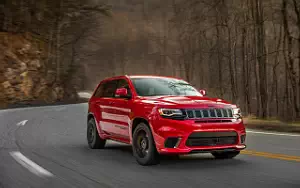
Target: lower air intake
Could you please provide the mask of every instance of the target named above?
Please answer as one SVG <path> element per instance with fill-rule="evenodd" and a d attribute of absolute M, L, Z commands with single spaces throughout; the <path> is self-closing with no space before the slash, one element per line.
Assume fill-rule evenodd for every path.
<path fill-rule="evenodd" d="M 186 146 L 194 146 L 192 147 L 199 146 L 214 146 L 231 145 L 236 144 L 238 139 L 237 140 L 238 137 L 236 132 L 198 132 L 196 133 L 192 133 L 189 137 L 186 142 Z"/>

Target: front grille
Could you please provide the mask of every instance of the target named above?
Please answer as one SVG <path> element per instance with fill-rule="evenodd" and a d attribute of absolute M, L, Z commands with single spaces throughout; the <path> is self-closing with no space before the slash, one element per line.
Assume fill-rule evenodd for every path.
<path fill-rule="evenodd" d="M 232 122 L 232 120 L 228 120 L 216 119 L 208 119 L 206 120 L 196 120 L 195 123 L 221 123 L 228 122 Z"/>
<path fill-rule="evenodd" d="M 231 108 L 215 108 L 211 109 L 190 109 L 182 111 L 186 114 L 187 117 L 191 119 L 198 118 L 233 118 L 233 113 Z"/>
<path fill-rule="evenodd" d="M 236 132 L 198 132 L 196 133 L 192 133 L 189 137 L 186 142 L 186 146 L 214 146 L 231 145 L 236 144 L 238 139 L 237 134 Z"/>

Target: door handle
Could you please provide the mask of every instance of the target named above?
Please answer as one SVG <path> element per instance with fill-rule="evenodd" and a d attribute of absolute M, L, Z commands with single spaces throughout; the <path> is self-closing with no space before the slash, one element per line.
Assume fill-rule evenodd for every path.
<path fill-rule="evenodd" d="M 112 105 L 116 102 L 110 102 L 107 104 Z"/>

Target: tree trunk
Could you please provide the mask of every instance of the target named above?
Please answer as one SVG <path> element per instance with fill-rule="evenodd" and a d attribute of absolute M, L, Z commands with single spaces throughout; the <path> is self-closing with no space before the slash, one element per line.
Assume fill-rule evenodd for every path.
<path fill-rule="evenodd" d="M 232 42 L 230 29 L 231 28 L 227 27 L 228 33 L 228 57 L 229 57 L 228 61 L 229 67 L 230 79 L 231 85 L 232 97 L 232 101 L 236 102 L 237 98 L 236 99 L 237 94 L 236 96 L 235 82 L 234 75 L 235 75 L 234 70 L 233 63 L 232 65 L 233 53 L 232 55 L 233 51 L 231 46 Z"/>
<path fill-rule="evenodd" d="M 298 36 L 298 58 L 297 56 L 298 62 L 298 99 L 297 103 L 300 104 L 300 12 L 297 1 L 295 0 L 293 0 L 294 7 L 295 13 L 296 11 L 297 20 Z M 300 114 L 298 114 L 298 118 L 300 118 Z"/>
<path fill-rule="evenodd" d="M 220 19 L 219 21 L 220 16 L 217 6 L 216 9 L 216 17 L 215 15 L 216 21 L 216 25 L 217 39 L 216 43 L 217 53 L 218 73 L 218 81 L 220 97 L 223 98 L 224 94 L 223 83 L 223 67 L 221 53 L 220 55 L 221 41 L 220 36 L 221 34 L 219 26 L 220 24 Z"/>
<path fill-rule="evenodd" d="M 252 81 L 251 70 L 251 66 L 252 68 L 250 61 L 249 52 L 252 52 L 253 50 L 252 46 L 251 48 L 252 41 L 250 33 L 251 33 L 251 29 L 245 28 L 245 48 L 246 56 L 245 61 L 246 65 L 246 69 L 245 74 L 246 72 L 245 78 L 246 76 L 245 89 L 245 94 L 246 98 L 247 110 L 248 114 L 250 114 L 252 113 L 251 102 L 251 89 L 252 91 L 251 85 Z M 249 7 L 252 7 L 249 5 L 249 1 L 251 0 L 247 0 L 247 7 L 248 11 L 245 14 L 245 23 L 249 23 L 248 22 L 250 19 L 251 11 Z M 252 50 L 249 50 L 250 49 Z"/>
<path fill-rule="evenodd" d="M 168 30 L 167 12 L 168 11 L 164 10 L 162 12 L 162 21 L 163 29 L 162 27 L 163 32 L 163 36 L 162 37 L 163 41 L 162 42 L 161 57 L 160 74 L 162 75 L 167 73 L 168 74 L 165 69 L 168 67 L 167 63 L 167 50 L 168 40 L 167 42 L 168 36 Z"/>
<path fill-rule="evenodd" d="M 253 40 L 254 38 L 253 47 L 253 52 L 254 56 L 253 67 L 255 79 L 255 83 L 256 97 L 256 116 L 260 116 L 261 107 L 260 98 L 259 80 L 257 72 L 258 72 L 257 63 L 258 65 L 258 61 L 257 59 L 258 55 L 257 40 L 258 42 L 257 33 L 257 25 L 254 25 L 253 34 Z M 255 4 L 255 0 L 251 0 L 251 14 L 252 18 L 255 22 L 256 18 L 256 16 L 255 12 L 256 8 Z"/>
<path fill-rule="evenodd" d="M 290 33 L 289 28 L 287 8 L 287 2 L 288 1 L 284 0 L 282 2 L 282 12 L 284 28 L 287 39 L 288 51 L 288 64 L 287 66 L 288 70 L 288 74 L 292 87 L 292 93 L 293 105 L 296 117 L 300 117 L 299 109 L 297 101 L 298 96 L 297 93 L 298 92 L 297 85 L 296 74 L 294 66 L 294 61 L 292 55 L 293 51 L 292 53 L 293 43 L 292 45 L 293 39 Z"/>
<path fill-rule="evenodd" d="M 249 113 L 248 109 L 247 94 L 248 96 L 247 89 L 247 83 L 248 79 L 247 76 L 246 63 L 249 63 L 247 62 L 246 61 L 246 56 L 245 52 L 247 47 L 246 46 L 246 29 L 244 26 L 242 29 L 242 46 L 241 50 L 242 49 L 241 53 L 242 57 L 242 72 L 241 79 L 242 83 L 241 83 L 243 91 L 243 96 L 244 110 L 247 115 Z"/>
<path fill-rule="evenodd" d="M 60 62 L 61 64 L 60 53 L 60 47 L 61 43 L 60 39 L 61 35 L 62 24 L 58 23 L 58 26 L 56 30 L 56 80 L 59 84 L 61 76 L 61 66 Z"/>
<path fill-rule="evenodd" d="M 235 40 L 233 42 L 233 50 L 234 48 L 233 55 L 233 62 L 234 66 L 233 64 L 234 70 L 234 86 L 236 93 L 236 100 L 235 98 L 236 103 L 239 103 L 239 92 L 238 92 L 239 90 L 237 80 L 238 80 L 238 76 L 237 61 L 237 47 L 238 49 L 237 45 L 239 41 L 239 37 L 237 33 L 237 24 L 235 24 Z"/>
<path fill-rule="evenodd" d="M 278 42 L 276 46 L 276 51 L 275 62 L 272 68 L 273 74 L 273 79 L 271 95 L 271 102 L 275 99 L 275 105 L 276 107 L 275 116 L 278 116 L 279 111 L 278 94 L 278 79 L 277 70 L 278 66 L 280 63 L 279 57 L 280 53 L 280 47 L 282 43 L 282 28 L 280 27 L 279 37 Z M 274 33 L 276 33 L 276 28 L 274 28 Z M 275 39 L 276 41 L 276 38 Z"/>
<path fill-rule="evenodd" d="M 258 52 L 257 56 L 258 66 L 259 69 L 258 74 L 260 82 L 259 86 L 260 92 L 260 98 L 262 110 L 261 116 L 262 118 L 266 118 L 267 114 L 267 91 L 266 68 L 265 48 L 265 42 L 263 16 L 263 9 L 261 0 L 256 0 L 256 27 L 257 33 L 256 31 L 257 37 L 257 48 Z"/>
<path fill-rule="evenodd" d="M 5 27 L 4 29 L 5 23 L 5 15 L 6 17 L 5 12 L 5 1 L 0 1 L 0 31 L 5 31 Z"/>

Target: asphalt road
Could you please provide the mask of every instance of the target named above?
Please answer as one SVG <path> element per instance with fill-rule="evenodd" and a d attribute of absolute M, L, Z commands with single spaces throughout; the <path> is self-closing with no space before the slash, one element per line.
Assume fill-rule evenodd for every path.
<path fill-rule="evenodd" d="M 232 160 L 215 160 L 210 154 L 198 154 L 180 157 L 180 159 L 170 158 L 163 159 L 159 165 L 147 167 L 140 166 L 136 163 L 129 146 L 108 141 L 107 147 L 102 150 L 92 150 L 87 147 L 86 138 L 86 120 L 87 104 L 76 104 L 74 105 L 52 106 L 22 109 L 0 110 L 0 188 L 40 187 L 45 188 L 51 187 L 60 188 L 74 187 L 79 188 L 100 187 L 130 187 L 156 188 L 163 187 L 175 188 L 181 187 L 240 188 L 278 188 L 300 188 L 300 136 L 294 135 L 267 134 L 252 132 L 248 132 L 247 141 L 248 147 L 245 152 Z"/>

